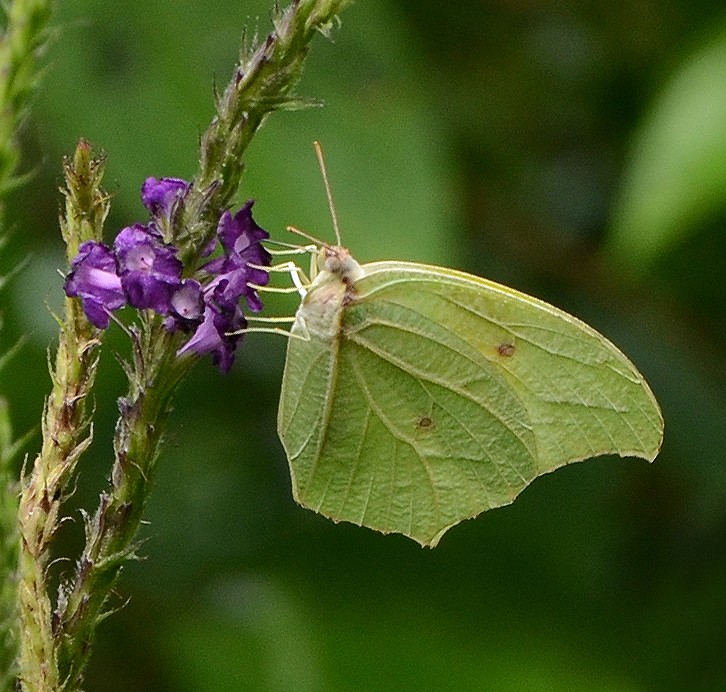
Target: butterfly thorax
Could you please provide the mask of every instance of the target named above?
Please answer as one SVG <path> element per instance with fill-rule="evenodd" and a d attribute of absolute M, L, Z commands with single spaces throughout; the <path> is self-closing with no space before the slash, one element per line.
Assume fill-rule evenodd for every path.
<path fill-rule="evenodd" d="M 339 332 L 343 308 L 353 300 L 355 292 L 355 284 L 365 273 L 361 266 L 350 254 L 347 249 L 339 246 L 325 246 L 320 249 L 317 260 L 319 270 L 312 283 L 296 314 L 296 320 L 293 330 L 300 333 L 306 333 L 312 338 L 319 338 L 329 342 L 337 338 Z"/>

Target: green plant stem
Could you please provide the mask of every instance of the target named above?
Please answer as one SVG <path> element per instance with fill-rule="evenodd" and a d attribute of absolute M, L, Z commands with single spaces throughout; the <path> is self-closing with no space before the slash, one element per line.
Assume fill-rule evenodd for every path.
<path fill-rule="evenodd" d="M 94 516 L 86 522 L 86 543 L 73 580 L 61 591 L 54 620 L 57 624 L 55 654 L 65 691 L 79 689 L 97 623 L 109 613 L 107 599 L 126 560 L 134 558 L 136 536 L 151 488 L 174 389 L 193 361 L 176 357 L 179 337 L 164 330 L 158 317 L 146 315 L 139 329 L 132 332 L 135 356 L 127 368 L 129 394 L 120 400 L 120 414 L 114 440 L 115 460 L 109 489 L 103 494 Z M 169 239 L 179 246 L 185 265 L 197 258 L 215 232 L 218 219 L 238 189 L 242 171 L 242 156 L 254 132 L 270 112 L 295 105 L 291 93 L 298 80 L 309 42 L 318 30 L 325 33 L 346 0 L 304 0 L 294 3 L 275 18 L 275 30 L 241 64 L 218 103 L 218 113 L 202 139 L 199 172 L 176 217 Z"/>
<path fill-rule="evenodd" d="M 86 521 L 86 545 L 78 562 L 75 578 L 69 588 L 61 590 L 57 614 L 57 645 L 59 669 L 67 691 L 80 689 L 82 673 L 90 653 L 92 640 L 96 625 L 107 613 L 105 604 L 125 562 L 134 558 L 135 541 L 145 505 L 150 493 L 174 389 L 191 364 L 191 359 L 181 360 L 177 358 L 178 336 L 165 331 L 157 319 L 149 318 L 140 331 L 134 331 L 135 352 L 133 365 L 129 368 L 130 392 L 118 402 L 121 413 L 117 425 L 114 442 L 115 459 L 108 491 L 103 493 L 94 517 Z"/>
<path fill-rule="evenodd" d="M 47 579 L 51 542 L 60 524 L 60 509 L 79 459 L 91 441 L 91 419 L 85 402 L 94 383 L 98 360 L 99 332 L 86 320 L 79 300 L 66 298 L 64 318 L 58 320 L 60 328 L 59 344 L 51 374 L 53 388 L 45 403 L 42 425 L 42 447 L 28 476 L 22 480 L 18 516 L 20 551 L 18 575 L 18 599 L 20 614 L 19 680 L 24 690 L 41 691 L 58 689 L 59 682 Z M 108 208 L 107 198 L 99 187 L 103 171 L 103 161 L 94 160 L 89 146 L 81 141 L 72 162 L 66 162 L 66 211 L 61 223 L 69 260 L 74 257 L 81 242 L 92 239 L 100 240 Z"/>
<path fill-rule="evenodd" d="M 28 101 L 38 82 L 38 58 L 47 41 L 47 29 L 53 3 L 49 0 L 16 0 L 4 4 L 6 17 L 5 26 L 0 39 L 0 247 L 5 243 L 4 195 L 18 183 L 17 170 L 20 154 L 17 138 Z M 16 676 L 15 663 L 18 653 L 18 618 L 16 598 L 16 575 L 18 563 L 18 539 L 17 522 L 18 490 L 16 461 L 25 440 L 13 440 L 7 403 L 3 398 L 0 402 L 0 500 L 0 690 L 14 689 Z M 8 276 L 0 276 L 0 288 L 5 282 Z"/>
<path fill-rule="evenodd" d="M 311 42 L 316 33 L 328 34 L 340 11 L 348 4 L 349 0 L 298 0 L 274 16 L 274 30 L 254 49 L 243 57 L 229 84 L 217 102 L 217 114 L 202 137 L 200 151 L 200 168 L 177 217 L 172 240 L 181 246 L 181 257 L 185 264 L 198 257 L 214 235 L 220 212 L 228 207 L 239 186 L 243 168 L 243 155 L 253 136 L 269 114 L 278 110 L 293 109 L 307 105 L 294 95 Z"/>

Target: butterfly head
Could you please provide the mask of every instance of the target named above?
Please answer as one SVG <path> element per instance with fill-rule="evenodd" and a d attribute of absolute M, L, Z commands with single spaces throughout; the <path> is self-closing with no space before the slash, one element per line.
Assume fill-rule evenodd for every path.
<path fill-rule="evenodd" d="M 350 288 L 364 275 L 364 271 L 361 266 L 350 254 L 346 248 L 339 246 L 332 246 L 324 245 L 319 250 L 317 259 L 318 269 L 321 275 L 327 275 L 326 279 L 334 277 L 345 283 Z"/>

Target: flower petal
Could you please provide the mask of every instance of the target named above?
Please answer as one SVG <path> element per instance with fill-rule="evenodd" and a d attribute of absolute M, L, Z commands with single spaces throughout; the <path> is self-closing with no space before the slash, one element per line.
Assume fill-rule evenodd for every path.
<path fill-rule="evenodd" d="M 98 328 L 107 328 L 111 312 L 126 305 L 126 299 L 117 270 L 116 262 L 113 253 L 106 245 L 93 241 L 85 241 L 79 248 L 79 252 L 72 262 L 70 271 L 65 280 L 64 289 L 67 296 L 81 298 L 84 311 L 89 321 Z"/>
<path fill-rule="evenodd" d="M 124 290 L 131 306 L 141 309 L 150 308 L 163 315 L 169 314 L 171 296 L 181 285 L 182 262 L 176 257 L 177 249 L 161 242 L 160 237 L 154 228 L 136 224 L 122 230 L 116 238 L 115 245 L 118 268 Z"/>
<path fill-rule="evenodd" d="M 204 314 L 204 319 L 188 342 L 177 351 L 177 355 L 188 353 L 199 355 L 210 353 L 214 363 L 222 373 L 228 372 L 234 361 L 236 347 L 243 335 L 236 332 L 245 327 L 247 323 L 241 310 L 238 306 L 233 311 L 224 310 L 213 304 L 207 303 Z"/>
<path fill-rule="evenodd" d="M 145 181 L 142 187 L 141 194 L 142 202 L 151 214 L 156 216 L 163 215 L 169 217 L 176 202 L 186 194 L 191 184 L 182 179 L 176 178 L 163 178 L 159 179 L 152 177 L 148 177 Z"/>

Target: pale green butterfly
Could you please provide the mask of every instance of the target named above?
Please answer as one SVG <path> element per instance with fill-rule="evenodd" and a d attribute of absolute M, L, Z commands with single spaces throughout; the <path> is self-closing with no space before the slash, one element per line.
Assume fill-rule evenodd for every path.
<path fill-rule="evenodd" d="M 578 319 L 542 301 L 486 279 L 442 267 L 394 261 L 360 264 L 339 244 L 320 246 L 317 253 L 318 270 L 295 315 L 287 350 L 278 417 L 278 431 L 289 461 L 294 496 L 297 502 L 336 521 L 347 521 L 380 531 L 401 533 L 426 546 L 434 547 L 449 528 L 488 509 L 509 504 L 533 479 L 566 464 L 605 454 L 655 459 L 663 437 L 663 418 L 648 384 L 627 357 L 603 336 Z M 319 153 L 329 199 L 330 189 Z"/>

